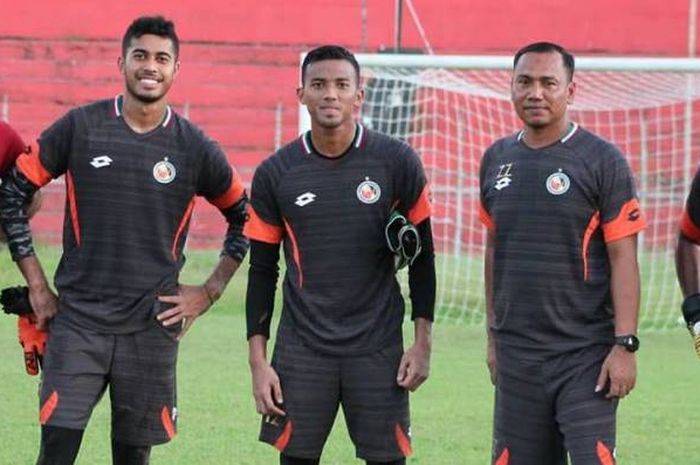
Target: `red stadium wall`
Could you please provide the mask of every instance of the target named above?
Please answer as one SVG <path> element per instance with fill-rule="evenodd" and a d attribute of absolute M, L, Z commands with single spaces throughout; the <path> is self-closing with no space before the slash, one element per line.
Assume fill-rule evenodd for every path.
<path fill-rule="evenodd" d="M 210 0 L 200 2 L 152 0 L 145 9 L 142 2 L 51 1 L 37 0 L 30 2 L 5 2 L 2 7 L 0 29 L 0 118 L 8 119 L 26 139 L 35 138 L 44 127 L 70 107 L 121 92 L 122 84 L 116 66 L 121 34 L 132 19 L 141 14 L 161 13 L 175 20 L 182 40 L 182 70 L 174 87 L 170 102 L 221 143 L 245 179 L 249 179 L 255 166 L 281 142 L 290 140 L 297 132 L 297 107 L 294 89 L 297 83 L 299 53 L 320 43 L 339 43 L 358 51 L 373 51 L 394 46 L 394 0 L 268 0 L 263 2 Z M 631 0 L 574 2 L 558 0 L 538 0 L 527 2 L 516 0 L 412 0 L 430 44 L 437 53 L 489 53 L 510 54 L 523 43 L 545 39 L 560 42 L 579 54 L 643 55 L 686 56 L 688 47 L 688 0 Z M 222 227 L 221 221 L 206 208 L 198 207 L 191 236 L 200 243 L 214 239 Z M 58 238 L 63 201 L 58 195 L 49 198 L 47 207 L 34 227 L 46 236 Z M 404 10 L 403 44 L 405 48 L 424 49 L 424 45 L 406 7 Z"/>

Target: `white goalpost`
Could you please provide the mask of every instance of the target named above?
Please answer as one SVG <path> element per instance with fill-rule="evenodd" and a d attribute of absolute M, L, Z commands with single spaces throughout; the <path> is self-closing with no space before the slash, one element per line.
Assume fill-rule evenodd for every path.
<path fill-rule="evenodd" d="M 433 222 L 438 268 L 438 298 L 435 320 L 480 324 L 484 322 L 483 278 L 482 274 L 485 233 L 478 219 L 478 171 L 482 153 L 495 140 L 515 132 L 521 125 L 511 106 L 509 89 L 512 58 L 500 56 L 461 56 L 358 54 L 366 94 L 360 120 L 366 126 L 405 139 L 420 153 L 431 185 L 434 208 Z M 578 57 L 574 79 L 579 87 L 571 112 L 572 118 L 584 127 L 615 143 L 626 155 L 636 177 L 641 204 L 650 224 L 640 237 L 640 264 L 642 276 L 642 306 L 639 327 L 644 330 L 677 327 L 681 296 L 675 278 L 673 255 L 681 210 L 700 157 L 700 59 L 601 57 Z M 300 107 L 300 130 L 307 130 L 310 124 L 304 107 Z"/>

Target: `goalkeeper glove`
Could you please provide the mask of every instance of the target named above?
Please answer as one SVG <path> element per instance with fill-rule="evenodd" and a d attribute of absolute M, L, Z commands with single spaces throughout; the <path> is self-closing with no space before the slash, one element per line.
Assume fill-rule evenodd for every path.
<path fill-rule="evenodd" d="M 388 247 L 394 255 L 394 260 L 395 270 L 397 271 L 413 263 L 421 251 L 421 243 L 420 236 L 415 226 L 408 221 L 400 212 L 392 212 L 385 228 L 385 235 Z"/>
<path fill-rule="evenodd" d="M 685 298 L 682 305 L 682 313 L 693 340 L 697 355 L 700 357 L 700 293 L 696 293 Z"/>
<path fill-rule="evenodd" d="M 36 328 L 36 321 L 31 306 L 28 295 L 28 288 L 19 286 L 17 287 L 3 289 L 0 295 L 0 302 L 5 313 L 18 315 L 18 329 L 19 343 L 23 347 L 25 367 L 26 372 L 30 375 L 37 375 L 40 369 L 46 345 L 47 333 Z"/>

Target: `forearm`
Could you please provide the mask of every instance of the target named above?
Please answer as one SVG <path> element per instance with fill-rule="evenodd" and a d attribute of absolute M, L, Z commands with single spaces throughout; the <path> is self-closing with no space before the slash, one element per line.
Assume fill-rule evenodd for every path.
<path fill-rule="evenodd" d="M 258 365 L 267 363 L 267 356 L 266 352 L 267 346 L 267 342 L 268 338 L 262 335 L 257 335 L 251 336 L 248 341 L 249 349 L 249 363 L 252 368 Z"/>
<path fill-rule="evenodd" d="M 222 256 L 227 256 L 240 263 L 242 262 L 249 249 L 249 242 L 243 233 L 243 230 L 247 217 L 246 209 L 248 204 L 248 199 L 245 195 L 233 205 L 221 211 L 225 218 L 228 224 L 222 252 Z"/>
<path fill-rule="evenodd" d="M 0 220 L 13 260 L 17 262 L 23 259 L 34 255 L 29 219 L 27 208 L 37 188 L 23 175 L 14 167 L 0 184 Z"/>
<path fill-rule="evenodd" d="M 637 239 L 635 235 L 607 244 L 611 270 L 611 294 L 614 311 L 615 335 L 636 334 L 637 330 L 640 296 L 639 270 L 637 260 Z"/>
<path fill-rule="evenodd" d="M 414 321 L 414 345 L 418 346 L 430 351 L 432 344 L 432 321 L 424 318 L 416 318 Z"/>
<path fill-rule="evenodd" d="M 273 244 L 252 240 L 251 249 L 250 263 L 246 296 L 246 315 L 247 335 L 249 339 L 257 335 L 263 336 L 265 339 L 269 338 L 270 328 L 274 306 L 276 287 L 279 272 L 278 268 L 279 254 L 279 244 Z"/>
<path fill-rule="evenodd" d="M 240 263 L 227 255 L 222 255 L 216 267 L 207 279 L 203 285 L 212 304 L 213 303 L 220 298 L 229 282 L 239 267 Z"/>
<path fill-rule="evenodd" d="M 700 247 L 696 244 L 688 239 L 683 234 L 679 234 L 678 242 L 675 253 L 675 263 L 678 280 L 684 297 L 700 292 L 700 275 L 698 272 L 698 265 L 700 262 Z"/>
<path fill-rule="evenodd" d="M 37 257 L 35 256 L 29 256 L 17 261 L 17 265 L 27 284 L 30 290 L 37 291 L 48 289 L 49 287 L 48 281 L 41 265 Z"/>
<path fill-rule="evenodd" d="M 409 267 L 409 282 L 410 296 L 412 304 L 412 319 L 415 320 L 420 318 L 432 321 L 434 317 L 434 313 L 436 289 L 436 280 L 434 252 L 430 220 L 427 219 L 416 226 L 418 230 L 421 240 L 421 253 Z"/>

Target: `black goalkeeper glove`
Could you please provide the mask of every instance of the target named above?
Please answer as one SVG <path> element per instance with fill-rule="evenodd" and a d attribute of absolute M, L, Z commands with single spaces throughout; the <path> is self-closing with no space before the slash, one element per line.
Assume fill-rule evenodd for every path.
<path fill-rule="evenodd" d="M 696 293 L 685 298 L 682 305 L 682 313 L 693 340 L 696 353 L 700 358 L 700 293 Z"/>

